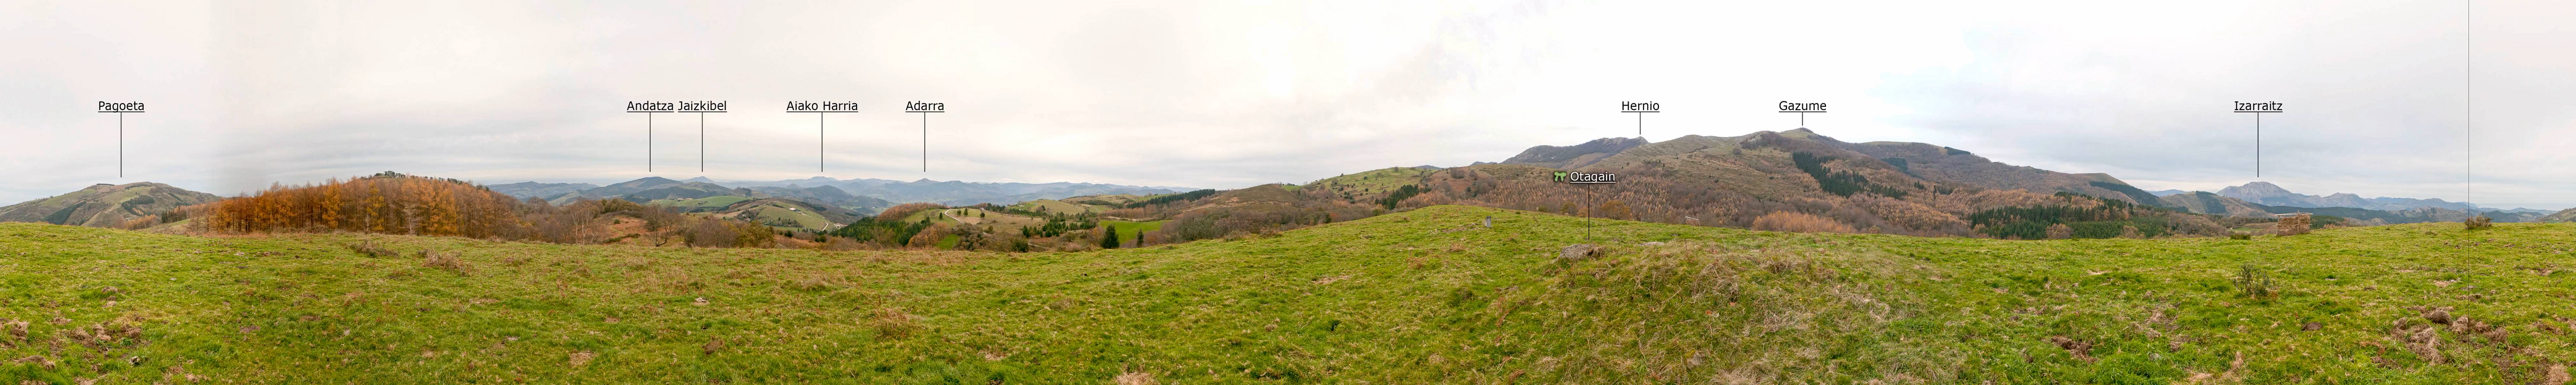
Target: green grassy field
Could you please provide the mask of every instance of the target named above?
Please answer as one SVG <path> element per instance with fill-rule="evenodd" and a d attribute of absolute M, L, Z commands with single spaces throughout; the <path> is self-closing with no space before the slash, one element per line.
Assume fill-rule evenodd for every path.
<path fill-rule="evenodd" d="M 932 220 L 935 223 L 956 223 L 948 218 L 944 213 L 950 209 L 931 209 L 929 210 L 923 210 L 909 214 L 900 219 L 902 222 L 917 222 L 926 219 Z"/>
<path fill-rule="evenodd" d="M 1121 221 L 1100 221 L 1102 225 L 1111 227 L 1119 234 L 1122 242 L 1132 242 L 1145 232 L 1158 230 L 1167 221 L 1149 221 L 1143 222 Z"/>
<path fill-rule="evenodd" d="M 1008 208 L 1019 210 L 1037 211 L 1041 208 L 1050 213 L 1077 214 L 1088 212 L 1094 213 L 1106 211 L 1111 207 L 1097 205 L 1079 204 L 1055 200 L 1034 200 L 1011 205 Z"/>
<path fill-rule="evenodd" d="M 703 198 L 687 199 L 661 199 L 648 202 L 650 205 L 672 207 L 684 209 L 708 209 L 723 208 L 752 198 L 729 195 L 721 195 Z"/>
<path fill-rule="evenodd" d="M 927 210 L 906 217 L 906 221 L 918 221 L 924 218 L 929 218 L 935 223 L 959 224 L 971 221 L 980 226 L 991 226 L 997 231 L 1003 231 L 1020 227 L 1041 225 L 1045 223 L 1044 219 L 1009 214 L 969 208 L 952 208 L 948 209 Z"/>
<path fill-rule="evenodd" d="M 1582 219 L 1485 208 L 1438 206 L 1256 238 L 1080 253 L 862 252 L 585 246 L 356 234 L 196 237 L 23 223 L 0 223 L 0 319 L 0 383 L 185 383 L 194 376 L 202 383 L 1110 383 L 1113 376 L 1152 376 L 1162 383 L 2130 383 L 2545 383 L 2576 355 L 2566 332 L 2576 274 L 2564 271 L 2576 225 L 2505 224 L 2472 233 L 2448 223 L 2335 229 L 2288 238 L 2028 241 L 1764 232 L 1615 221 L 1597 222 L 1606 254 L 1578 261 L 1559 260 L 1558 248 L 1583 241 Z M 2268 278 L 2271 295 L 2249 295 L 2237 278 L 2249 268 Z M 406 256 L 361 256 L 343 245 L 368 239 Z M 2437 325 L 2409 306 L 2448 307 Z M 425 249 L 458 257 L 430 260 L 410 253 Z M 1471 225 L 1490 214 L 1493 228 Z"/>

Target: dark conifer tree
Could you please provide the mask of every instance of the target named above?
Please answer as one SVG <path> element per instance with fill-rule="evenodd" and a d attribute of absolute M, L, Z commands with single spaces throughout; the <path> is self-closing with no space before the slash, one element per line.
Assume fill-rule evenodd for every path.
<path fill-rule="evenodd" d="M 1110 227 L 1105 229 L 1103 238 L 1100 245 L 1104 249 L 1116 249 L 1120 244 L 1119 237 L 1114 227 Z"/>

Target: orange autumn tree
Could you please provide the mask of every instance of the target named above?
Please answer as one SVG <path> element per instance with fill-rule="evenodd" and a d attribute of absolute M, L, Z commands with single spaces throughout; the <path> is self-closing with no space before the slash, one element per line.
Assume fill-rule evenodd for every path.
<path fill-rule="evenodd" d="M 465 236 L 474 238 L 516 237 L 527 231 L 516 215 L 522 204 L 513 198 L 460 180 L 408 176 L 389 172 L 345 181 L 334 179 L 319 184 L 295 186 L 275 185 L 256 194 L 213 203 L 205 225 L 211 230 L 240 233 L 307 231 L 346 231 L 423 235 Z"/>

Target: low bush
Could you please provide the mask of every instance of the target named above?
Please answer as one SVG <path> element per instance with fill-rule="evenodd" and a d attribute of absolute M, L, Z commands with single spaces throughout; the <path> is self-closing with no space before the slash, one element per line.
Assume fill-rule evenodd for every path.
<path fill-rule="evenodd" d="M 2273 281 L 2265 270 L 2250 264 L 2240 266 L 2239 276 L 2234 280 L 2236 285 L 2240 290 L 2241 294 L 2249 298 L 2267 298 L 2275 293 Z"/>
<path fill-rule="evenodd" d="M 387 257 L 400 256 L 399 252 L 375 244 L 373 240 L 367 240 L 359 243 L 354 243 L 346 245 L 347 248 L 361 255 L 373 257 Z"/>

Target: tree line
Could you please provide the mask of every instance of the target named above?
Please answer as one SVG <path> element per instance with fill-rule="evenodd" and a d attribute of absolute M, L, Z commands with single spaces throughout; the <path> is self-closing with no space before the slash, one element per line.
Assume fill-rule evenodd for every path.
<path fill-rule="evenodd" d="M 823 240 L 813 235 L 785 232 L 766 225 L 707 215 L 684 215 L 662 207 L 619 200 L 581 200 L 558 206 L 536 198 L 520 200 L 462 180 L 414 176 L 390 172 L 345 180 L 335 178 L 307 186 L 278 184 L 254 193 L 210 203 L 190 210 L 164 214 L 170 217 L 199 217 L 202 230 L 227 233 L 346 232 L 460 237 L 502 240 L 521 240 L 576 244 L 616 243 L 629 240 L 654 246 L 677 245 L 704 247 L 776 247 L 785 239 Z"/>

